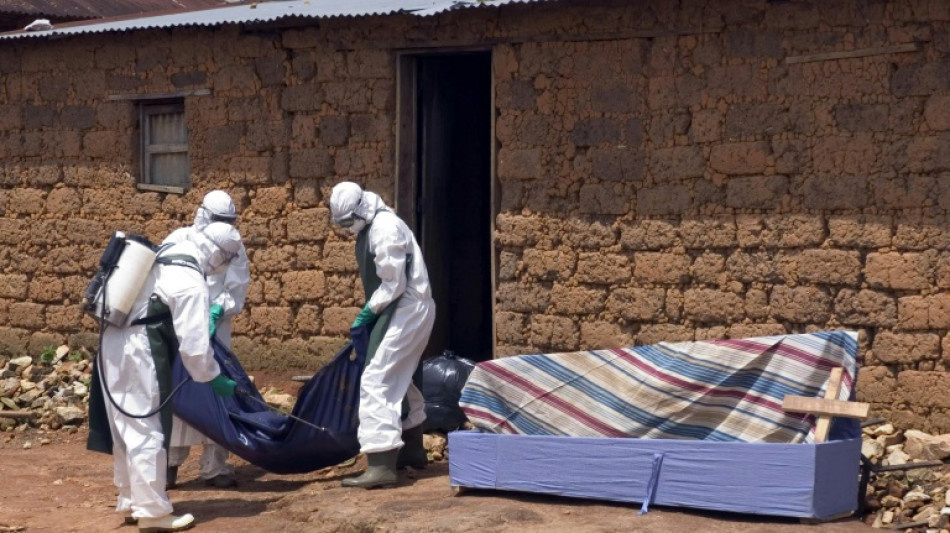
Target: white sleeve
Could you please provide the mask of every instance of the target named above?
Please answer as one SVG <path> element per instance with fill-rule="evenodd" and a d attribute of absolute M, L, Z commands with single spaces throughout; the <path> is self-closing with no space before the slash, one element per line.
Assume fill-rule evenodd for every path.
<path fill-rule="evenodd" d="M 183 365 L 194 380 L 198 382 L 208 382 L 222 372 L 214 359 L 210 341 L 209 301 L 207 287 L 199 274 L 191 269 L 178 266 L 167 266 L 163 268 L 176 268 L 175 276 L 182 283 L 175 283 L 176 287 L 166 295 L 166 302 L 171 313 L 174 329 L 179 342 L 179 349 Z"/>
<path fill-rule="evenodd" d="M 407 285 L 406 271 L 407 251 L 411 249 L 411 240 L 406 237 L 400 227 L 378 217 L 370 229 L 370 251 L 375 254 L 375 264 L 376 272 L 382 282 L 372 295 L 368 303 L 372 312 L 378 315 L 391 303 L 400 297 L 406 289 Z"/>
<path fill-rule="evenodd" d="M 225 272 L 223 277 L 221 291 L 214 299 L 212 303 L 221 305 L 225 316 L 232 316 L 237 314 L 243 309 L 250 283 L 249 263 L 246 250 L 242 244 L 237 256 L 231 262 Z"/>

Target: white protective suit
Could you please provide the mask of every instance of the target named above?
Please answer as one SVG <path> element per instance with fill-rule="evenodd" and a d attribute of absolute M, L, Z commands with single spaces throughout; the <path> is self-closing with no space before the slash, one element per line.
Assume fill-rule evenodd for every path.
<path fill-rule="evenodd" d="M 166 453 L 163 447 L 163 433 L 159 414 L 144 418 L 132 418 L 120 413 L 106 396 L 105 405 L 113 439 L 114 479 L 118 492 L 116 511 L 137 518 L 161 518 L 173 511 L 166 493 Z M 153 294 L 169 307 L 183 365 L 196 382 L 208 382 L 221 373 L 220 368 L 213 358 L 209 337 L 209 304 L 207 288 L 202 273 L 186 266 L 156 264 L 152 269 L 132 308 L 129 321 L 146 316 L 150 298 Z M 102 333 L 102 348 L 99 361 L 104 395 L 110 394 L 122 409 L 131 414 L 145 414 L 159 406 L 159 386 L 145 325 L 130 325 L 125 327 L 106 327 Z M 188 242 L 175 245 L 164 251 L 162 255 L 184 254 L 195 258 L 202 272 L 208 272 L 218 265 L 225 266 L 236 252 L 241 239 L 236 229 L 224 223 L 216 223 L 206 228 L 206 235 L 197 243 Z"/>
<path fill-rule="evenodd" d="M 231 346 L 232 317 L 243 309 L 250 283 L 249 263 L 245 247 L 241 242 L 237 256 L 229 264 L 225 271 L 207 276 L 210 304 L 220 304 L 224 311 L 216 330 L 216 336 L 227 348 Z M 227 462 L 230 453 L 178 418 L 174 417 L 169 456 L 169 466 L 180 466 L 187 459 L 191 445 L 204 444 L 199 466 L 199 476 L 206 480 L 221 475 L 230 475 L 233 469 Z M 215 220 L 233 224 L 238 216 L 230 195 L 220 189 L 206 193 L 201 206 L 197 209 L 193 225 L 177 229 L 166 237 L 162 244 L 171 244 L 189 241 Z"/>
<path fill-rule="evenodd" d="M 355 183 L 343 182 L 334 187 L 329 204 L 334 221 L 354 214 L 357 222 L 348 228 L 355 235 L 368 225 L 369 251 L 375 255 L 375 270 L 382 283 L 367 302 L 370 308 L 377 316 L 392 302 L 398 300 L 387 331 L 361 378 L 358 439 L 363 453 L 378 453 L 401 448 L 403 444 L 401 437 L 402 430 L 416 427 L 425 421 L 424 400 L 421 392 L 411 381 L 431 333 L 435 318 L 435 303 L 432 298 L 427 271 L 421 250 L 411 230 L 375 193 L 364 191 Z M 401 407 L 404 396 L 408 399 L 409 413 L 405 421 L 401 422 Z M 407 271 L 407 257 L 410 253 L 412 262 Z"/>

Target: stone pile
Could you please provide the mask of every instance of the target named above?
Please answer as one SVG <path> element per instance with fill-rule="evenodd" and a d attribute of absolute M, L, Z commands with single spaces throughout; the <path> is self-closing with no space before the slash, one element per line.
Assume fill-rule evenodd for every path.
<path fill-rule="evenodd" d="M 897 430 L 889 422 L 865 427 L 863 433 L 862 454 L 874 464 L 865 495 L 866 514 L 864 518 L 865 522 L 873 527 L 918 533 L 950 533 L 950 474 L 942 462 L 950 456 L 950 434 L 932 435 L 916 430 Z"/>
<path fill-rule="evenodd" d="M 87 404 L 92 365 L 90 355 L 83 351 L 70 352 L 67 346 L 62 346 L 55 350 L 47 350 L 40 357 L 20 356 L 8 360 L 0 359 L 0 432 L 25 431 L 31 427 L 52 430 L 80 425 L 87 419 Z"/>

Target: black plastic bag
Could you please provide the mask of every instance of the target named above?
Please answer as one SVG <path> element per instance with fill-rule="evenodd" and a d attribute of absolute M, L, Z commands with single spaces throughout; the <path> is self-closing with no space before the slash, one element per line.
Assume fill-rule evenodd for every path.
<path fill-rule="evenodd" d="M 425 411 L 427 416 L 424 426 L 424 431 L 435 431 L 448 432 L 458 429 L 468 420 L 459 406 L 461 392 L 468 378 L 476 363 L 468 359 L 456 356 L 452 351 L 446 350 L 441 355 L 425 360 L 422 366 L 422 392 L 425 399 Z"/>

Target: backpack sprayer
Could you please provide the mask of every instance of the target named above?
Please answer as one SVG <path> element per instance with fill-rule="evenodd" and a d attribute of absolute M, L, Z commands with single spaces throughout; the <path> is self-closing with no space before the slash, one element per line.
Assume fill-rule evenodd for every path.
<path fill-rule="evenodd" d="M 86 290 L 83 301 L 83 310 L 95 317 L 117 327 L 125 326 L 136 298 L 142 288 L 157 257 L 156 249 L 146 238 L 117 231 L 110 240 L 99 262 L 99 268 Z"/>
<path fill-rule="evenodd" d="M 99 268 L 85 291 L 82 307 L 85 312 L 98 319 L 100 326 L 99 348 L 96 358 L 102 358 L 102 334 L 108 326 L 123 327 L 127 325 L 132 308 L 148 277 L 153 266 L 156 262 L 160 249 L 143 236 L 116 231 L 111 238 L 99 262 Z M 99 375 L 105 394 L 116 409 L 124 415 L 133 418 L 147 418 L 159 412 L 183 384 L 179 385 L 157 408 L 141 415 L 137 415 L 127 412 L 116 402 L 108 388 L 108 383 L 103 374 L 101 361 L 96 361 L 95 370 Z"/>

